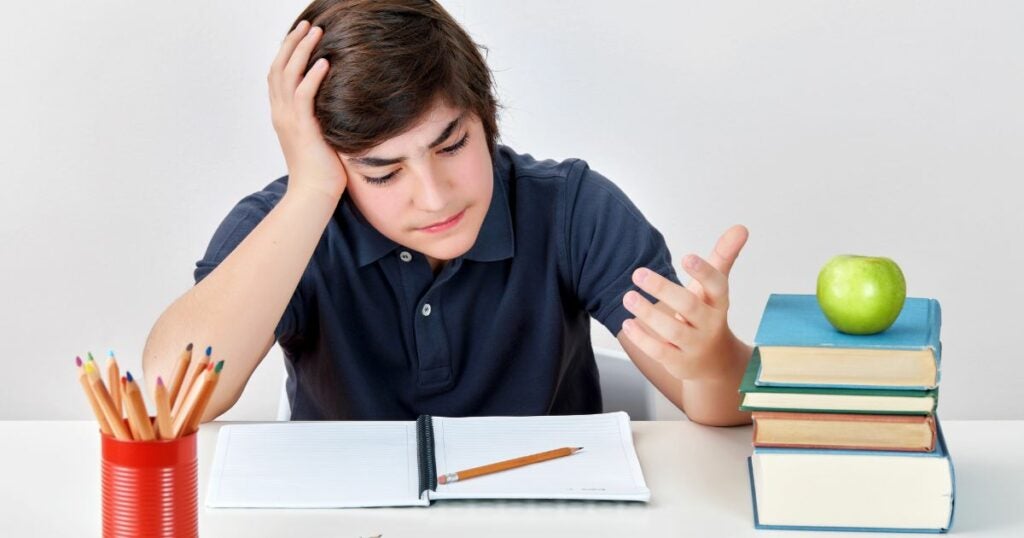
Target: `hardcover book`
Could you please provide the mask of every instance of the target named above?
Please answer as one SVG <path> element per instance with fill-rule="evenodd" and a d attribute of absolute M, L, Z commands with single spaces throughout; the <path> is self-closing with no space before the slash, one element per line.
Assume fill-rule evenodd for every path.
<path fill-rule="evenodd" d="M 941 307 L 936 299 L 907 297 L 898 317 L 891 327 L 880 333 L 871 335 L 851 335 L 840 332 L 829 323 L 819 306 L 815 295 L 787 294 L 771 294 L 765 308 L 753 343 L 761 349 L 762 366 L 755 381 L 758 386 L 862 388 L 881 388 L 899 390 L 925 390 L 935 388 L 939 383 L 941 356 L 940 330 L 941 324 Z"/>

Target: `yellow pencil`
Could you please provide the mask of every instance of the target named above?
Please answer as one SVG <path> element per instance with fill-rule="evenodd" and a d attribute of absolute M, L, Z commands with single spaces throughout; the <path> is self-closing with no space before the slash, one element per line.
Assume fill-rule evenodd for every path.
<path fill-rule="evenodd" d="M 80 357 L 76 357 L 76 364 L 78 371 L 78 379 L 86 395 L 87 399 L 99 425 L 100 429 L 103 434 L 109 435 L 113 434 L 111 430 L 91 388 L 90 388 L 86 374 L 83 368 L 83 363 Z"/>
<path fill-rule="evenodd" d="M 139 433 L 138 439 L 144 441 L 151 441 L 155 439 L 155 435 L 153 429 L 142 395 L 130 372 L 126 372 L 126 406 L 129 416 L 129 422 L 134 425 L 135 430 Z"/>
<path fill-rule="evenodd" d="M 172 416 L 177 417 L 180 413 L 186 399 L 199 378 L 207 368 L 210 362 L 210 357 L 212 353 L 212 347 L 208 346 L 204 355 L 194 362 L 190 372 L 187 376 L 181 387 L 176 400 L 172 408 Z"/>
<path fill-rule="evenodd" d="M 438 483 L 442 485 L 507 470 L 574 454 L 584 447 L 565 447 L 561 448 L 511 459 L 437 476 Z"/>
<path fill-rule="evenodd" d="M 89 385 L 115 437 L 119 440 L 132 440 L 131 435 L 120 418 L 117 414 L 109 394 L 104 386 L 93 360 L 89 360 L 84 366 Z"/>
<path fill-rule="evenodd" d="M 168 392 L 163 382 L 162 377 L 158 376 L 155 392 L 155 404 L 157 411 L 157 437 L 162 440 L 172 439 L 172 423 L 170 413 L 169 397 Z"/>
<path fill-rule="evenodd" d="M 190 412 L 190 417 L 184 430 L 182 435 L 188 435 L 198 430 L 200 424 L 201 424 L 203 416 L 218 382 L 224 362 L 222 359 L 210 371 L 211 379 L 204 387 L 195 405 L 195 409 Z"/>
<path fill-rule="evenodd" d="M 173 406 L 176 401 L 190 364 L 193 348 L 193 344 L 190 342 L 180 356 L 170 379 L 171 383 L 169 388 L 168 399 L 169 405 Z"/>

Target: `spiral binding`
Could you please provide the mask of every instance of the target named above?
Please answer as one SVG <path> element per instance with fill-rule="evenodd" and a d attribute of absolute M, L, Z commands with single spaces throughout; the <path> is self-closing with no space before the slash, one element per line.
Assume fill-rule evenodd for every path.
<path fill-rule="evenodd" d="M 416 420 L 417 440 L 417 453 L 419 477 L 419 495 L 421 499 L 427 490 L 434 491 L 437 486 L 437 479 L 432 420 L 431 415 L 420 415 Z"/>

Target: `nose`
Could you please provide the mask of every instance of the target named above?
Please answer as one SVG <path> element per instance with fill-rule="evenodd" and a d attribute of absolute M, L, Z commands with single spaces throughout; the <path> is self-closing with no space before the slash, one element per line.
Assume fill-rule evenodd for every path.
<path fill-rule="evenodd" d="M 417 175 L 416 187 L 413 197 L 413 205 L 419 210 L 430 213 L 440 213 L 447 207 L 447 196 L 448 186 L 446 181 L 441 178 L 443 177 L 430 167 L 426 167 L 422 172 Z"/>

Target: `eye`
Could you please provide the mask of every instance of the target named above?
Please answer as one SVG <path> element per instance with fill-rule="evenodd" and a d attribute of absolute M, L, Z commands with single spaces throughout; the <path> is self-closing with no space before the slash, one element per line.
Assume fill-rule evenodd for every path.
<path fill-rule="evenodd" d="M 468 131 L 461 140 L 452 145 L 442 149 L 441 152 L 449 155 L 453 155 L 455 154 L 466 145 L 469 137 Z"/>
<path fill-rule="evenodd" d="M 397 170 L 384 176 L 376 177 L 364 176 L 365 180 L 369 183 L 376 185 L 380 185 L 386 183 L 395 176 L 399 172 Z"/>

